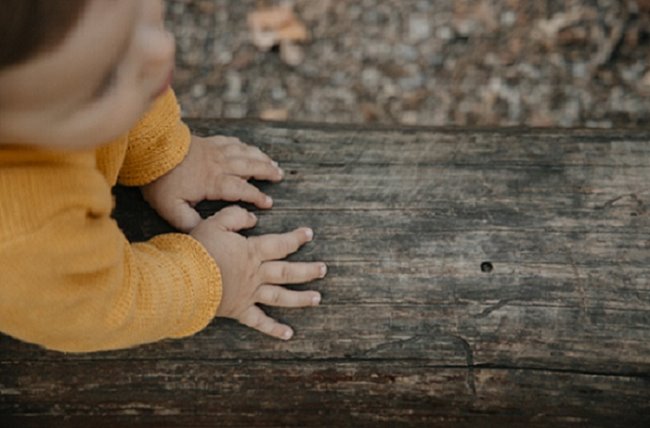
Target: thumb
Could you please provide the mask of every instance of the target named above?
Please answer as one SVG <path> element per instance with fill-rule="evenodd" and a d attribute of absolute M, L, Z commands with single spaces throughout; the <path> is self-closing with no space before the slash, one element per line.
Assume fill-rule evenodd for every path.
<path fill-rule="evenodd" d="M 221 210 L 209 218 L 208 221 L 230 232 L 236 232 L 245 229 L 251 228 L 255 226 L 257 222 L 257 219 L 255 215 L 238 206 L 231 206 Z"/>
<path fill-rule="evenodd" d="M 184 232 L 188 232 L 198 225 L 201 220 L 199 213 L 184 200 L 179 200 L 166 208 L 165 212 L 161 213 L 170 223 L 171 225 Z"/>

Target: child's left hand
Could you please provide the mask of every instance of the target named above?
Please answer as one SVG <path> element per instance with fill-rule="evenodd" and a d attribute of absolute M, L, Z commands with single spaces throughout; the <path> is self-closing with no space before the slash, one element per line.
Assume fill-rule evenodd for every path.
<path fill-rule="evenodd" d="M 141 187 L 144 198 L 165 220 L 178 229 L 187 232 L 199 224 L 201 217 L 193 207 L 203 200 L 221 200 L 250 202 L 259 208 L 270 209 L 273 203 L 270 198 L 247 181 L 251 178 L 276 182 L 283 178 L 283 172 L 269 157 L 256 147 L 246 145 L 236 138 L 217 136 L 207 138 L 192 136 L 189 152 L 183 161 L 171 171 L 149 184 Z"/>

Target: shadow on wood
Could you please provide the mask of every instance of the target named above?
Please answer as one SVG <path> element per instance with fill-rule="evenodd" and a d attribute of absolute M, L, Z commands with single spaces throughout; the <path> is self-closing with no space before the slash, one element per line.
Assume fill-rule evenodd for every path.
<path fill-rule="evenodd" d="M 195 337 L 115 352 L 74 356 L 47 352 L 5 337 L 0 337 L 0 420 L 3 426 L 330 426 L 647 426 L 650 420 L 650 131 L 406 129 L 195 121 L 190 124 L 199 133 L 233 135 L 262 148 L 288 172 L 281 184 L 259 183 L 276 201 L 273 211 L 258 213 L 259 225 L 251 234 L 282 232 L 304 224 L 315 228 L 316 239 L 291 258 L 295 260 L 325 260 L 331 269 L 327 278 L 312 285 L 324 295 L 322 307 L 308 310 L 271 310 L 271 314 L 295 326 L 296 338 L 284 344 L 231 322 L 218 319 Z M 118 188 L 116 218 L 131 240 L 141 240 L 172 230 L 143 202 L 137 189 Z M 197 208 L 207 217 L 224 204 L 204 202 Z"/>

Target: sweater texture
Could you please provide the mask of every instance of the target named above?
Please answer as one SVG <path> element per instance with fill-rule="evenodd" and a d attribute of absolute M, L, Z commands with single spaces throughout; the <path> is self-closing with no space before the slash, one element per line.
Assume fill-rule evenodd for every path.
<path fill-rule="evenodd" d="M 156 101 L 150 110 L 128 134 L 99 148 L 82 151 L 52 151 L 22 146 L 0 145 L 0 331 L 15 338 L 54 350 L 69 352 L 87 352 L 124 348 L 168 338 L 178 338 L 194 334 L 205 327 L 214 317 L 221 298 L 221 276 L 217 265 L 200 243 L 188 235 L 177 233 L 160 235 L 144 243 L 130 244 L 111 216 L 113 206 L 112 187 L 117 183 L 129 186 L 139 186 L 152 182 L 178 165 L 187 153 L 190 142 L 190 133 L 186 125 L 182 123 L 176 99 L 171 89 Z"/>

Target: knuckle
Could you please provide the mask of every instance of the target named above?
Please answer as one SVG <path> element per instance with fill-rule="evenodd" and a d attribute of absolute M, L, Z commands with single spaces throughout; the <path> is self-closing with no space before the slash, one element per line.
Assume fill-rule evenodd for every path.
<path fill-rule="evenodd" d="M 213 159 L 218 165 L 222 165 L 226 163 L 229 155 L 225 150 L 216 150 L 213 154 L 214 158 Z"/>
<path fill-rule="evenodd" d="M 239 178 L 238 177 L 236 184 L 237 192 L 242 196 L 246 195 L 246 194 L 250 193 L 251 187 L 255 188 L 253 186 L 249 184 L 246 180 Z"/>
<path fill-rule="evenodd" d="M 287 265 L 283 265 L 280 269 L 280 277 L 282 282 L 288 282 L 290 281 L 292 276 L 290 267 Z"/>
<path fill-rule="evenodd" d="M 256 238 L 248 238 L 247 243 L 248 244 L 246 249 L 247 259 L 251 261 L 252 263 L 259 264 L 259 260 L 261 260 L 259 249 L 257 245 L 254 245 L 258 242 L 253 240 Z M 253 275 L 253 279 L 257 279 L 257 272 Z"/>
<path fill-rule="evenodd" d="M 226 184 L 225 186 L 225 181 L 223 180 L 218 179 L 218 177 L 213 177 L 213 179 L 211 180 L 214 184 L 214 191 L 219 194 L 223 194 L 225 190 Z"/>
<path fill-rule="evenodd" d="M 222 155 L 224 159 L 234 157 L 238 155 L 238 147 L 234 144 L 233 144 L 226 140 L 226 141 L 223 142 Z"/>
<path fill-rule="evenodd" d="M 243 323 L 248 326 L 255 329 L 259 329 L 263 326 L 264 322 L 263 318 L 258 314 L 256 313 L 248 313 L 250 314 L 246 315 L 244 319 L 242 319 L 242 323 Z"/>
<path fill-rule="evenodd" d="M 244 215 L 248 214 L 248 211 L 245 209 L 239 206 L 233 206 L 234 210 L 236 211 L 238 215 Z"/>
<path fill-rule="evenodd" d="M 235 215 L 239 215 L 243 209 L 241 207 L 232 205 L 234 206 L 230 206 L 223 209 L 223 212 L 226 214 Z"/>
<path fill-rule="evenodd" d="M 268 287 L 261 292 L 260 296 L 260 300 L 264 303 L 272 305 L 276 305 L 280 300 L 280 295 L 279 290 Z"/>
<path fill-rule="evenodd" d="M 239 316 L 238 319 L 241 323 L 249 327 L 253 327 L 254 323 L 252 322 L 254 321 L 252 317 L 248 312 L 245 312 Z"/>
<path fill-rule="evenodd" d="M 237 220 L 242 219 L 247 216 L 248 212 L 246 210 L 241 207 L 237 206 L 232 206 L 225 209 L 229 210 L 228 214 L 234 218 L 239 219 Z"/>
<path fill-rule="evenodd" d="M 280 290 L 276 289 L 272 291 L 271 296 L 271 301 L 274 305 L 278 305 L 281 301 L 281 295 Z"/>
<path fill-rule="evenodd" d="M 266 324 L 261 316 L 257 316 L 254 321 L 253 328 L 264 331 L 265 329 Z"/>

